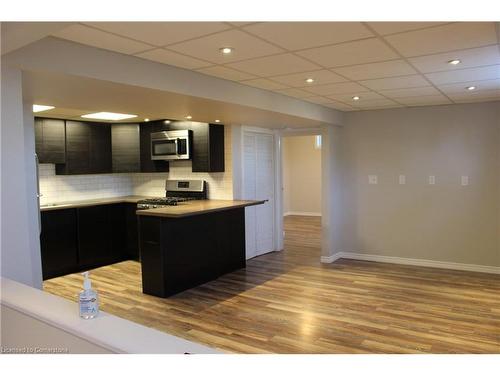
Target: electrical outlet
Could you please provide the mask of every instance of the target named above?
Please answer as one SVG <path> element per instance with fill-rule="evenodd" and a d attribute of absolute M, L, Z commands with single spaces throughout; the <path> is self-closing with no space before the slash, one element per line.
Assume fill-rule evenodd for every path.
<path fill-rule="evenodd" d="M 436 183 L 436 179 L 434 175 L 430 175 L 428 181 L 429 185 L 435 185 Z"/>
<path fill-rule="evenodd" d="M 368 183 L 372 185 L 374 185 L 378 184 L 378 176 L 376 175 L 369 175 L 368 178 Z"/>
<path fill-rule="evenodd" d="M 399 175 L 399 184 L 401 185 L 405 185 L 406 183 L 406 176 L 404 175 Z"/>
<path fill-rule="evenodd" d="M 461 176 L 461 185 L 464 186 L 468 186 L 469 184 L 469 176 Z"/>

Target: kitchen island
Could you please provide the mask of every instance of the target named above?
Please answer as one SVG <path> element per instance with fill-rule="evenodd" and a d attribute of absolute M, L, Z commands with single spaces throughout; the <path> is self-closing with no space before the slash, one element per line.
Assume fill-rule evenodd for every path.
<path fill-rule="evenodd" d="M 137 211 L 139 227 L 139 238 L 141 258 L 143 292 L 154 296 L 167 297 L 217 278 L 222 275 L 245 267 L 245 207 L 262 204 L 266 201 L 218 200 L 200 200 L 181 203 L 175 206 L 171 206 Z"/>

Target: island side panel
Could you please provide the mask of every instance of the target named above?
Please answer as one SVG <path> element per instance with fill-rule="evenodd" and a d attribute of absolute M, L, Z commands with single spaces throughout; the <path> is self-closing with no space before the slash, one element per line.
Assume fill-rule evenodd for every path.
<path fill-rule="evenodd" d="M 141 237 L 141 250 L 143 285 L 143 292 L 152 295 L 166 297 L 215 279 L 224 274 L 245 267 L 245 232 L 244 207 L 234 209 L 176 218 L 139 216 Z M 163 281 L 163 285 L 157 284 L 160 277 Z M 155 226 L 154 230 L 146 227 L 151 225 Z M 150 237 L 154 232 L 155 238 Z M 159 221 L 159 232 L 157 229 Z"/>

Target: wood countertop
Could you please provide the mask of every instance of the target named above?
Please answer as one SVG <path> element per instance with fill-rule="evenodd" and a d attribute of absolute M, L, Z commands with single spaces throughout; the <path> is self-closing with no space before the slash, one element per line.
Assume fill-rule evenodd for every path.
<path fill-rule="evenodd" d="M 150 216 L 172 218 L 178 218 L 209 213 L 219 211 L 229 210 L 233 209 L 262 204 L 267 201 L 261 200 L 197 200 L 195 201 L 191 201 L 180 203 L 176 206 L 172 206 L 143 210 L 138 210 L 136 213 L 141 216 Z"/>
<path fill-rule="evenodd" d="M 153 197 L 149 196 L 141 196 L 129 195 L 131 196 L 126 196 L 107 198 L 100 198 L 85 200 L 54 203 L 45 204 L 40 206 L 40 211 L 46 211 L 62 209 L 84 207 L 120 203 L 136 203 L 140 200 Z"/>

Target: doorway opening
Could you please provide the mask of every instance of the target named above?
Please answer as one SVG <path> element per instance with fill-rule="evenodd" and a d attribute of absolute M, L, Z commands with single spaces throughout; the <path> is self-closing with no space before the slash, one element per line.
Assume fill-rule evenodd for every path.
<path fill-rule="evenodd" d="M 321 255 L 322 237 L 321 217 L 322 209 L 322 134 L 282 134 L 281 143 L 282 183 L 283 245 L 284 250 L 312 261 L 316 263 Z"/>

